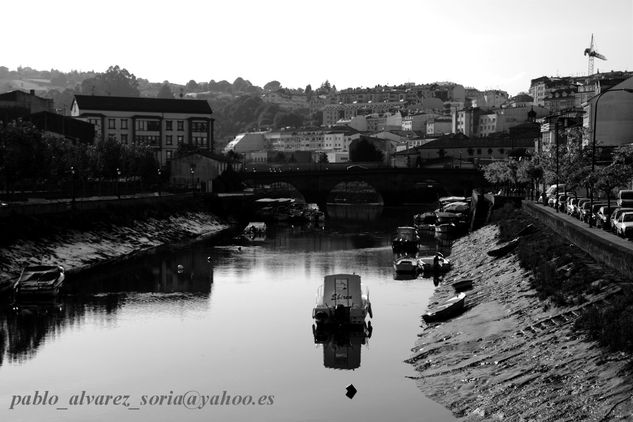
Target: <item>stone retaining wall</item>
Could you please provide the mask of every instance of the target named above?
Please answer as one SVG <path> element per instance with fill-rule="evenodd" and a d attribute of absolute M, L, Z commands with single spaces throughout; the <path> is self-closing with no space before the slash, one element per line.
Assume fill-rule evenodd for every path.
<path fill-rule="evenodd" d="M 614 269 L 627 277 L 633 278 L 633 242 L 623 240 L 594 228 L 590 228 L 565 214 L 557 214 L 554 209 L 523 200 L 522 209 L 527 213 L 545 224 L 590 255 L 597 261 Z"/>

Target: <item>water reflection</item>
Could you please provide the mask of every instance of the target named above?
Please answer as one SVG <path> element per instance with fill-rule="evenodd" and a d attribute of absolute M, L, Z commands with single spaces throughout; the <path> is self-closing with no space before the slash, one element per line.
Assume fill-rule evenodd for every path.
<path fill-rule="evenodd" d="M 211 293 L 214 276 L 212 257 L 205 258 L 197 246 L 177 251 L 164 251 L 157 256 L 145 257 L 123 263 L 109 265 L 77 275 L 69 275 L 59 296 L 46 298 L 24 297 L 0 305 L 0 367 L 4 360 L 21 363 L 35 356 L 39 348 L 48 341 L 52 341 L 68 328 L 81 325 L 87 317 L 106 323 L 124 304 L 132 302 L 144 306 L 153 306 L 159 302 L 170 302 L 185 301 L 193 303 L 208 299 Z M 177 271 L 179 266 L 185 269 L 181 272 Z"/>
<path fill-rule="evenodd" d="M 360 367 L 361 363 L 361 347 L 368 344 L 368 340 L 372 337 L 373 328 L 370 323 L 369 325 L 365 324 L 361 326 L 330 326 L 312 325 L 314 344 L 323 344 L 323 364 L 325 368 L 353 370 Z"/>

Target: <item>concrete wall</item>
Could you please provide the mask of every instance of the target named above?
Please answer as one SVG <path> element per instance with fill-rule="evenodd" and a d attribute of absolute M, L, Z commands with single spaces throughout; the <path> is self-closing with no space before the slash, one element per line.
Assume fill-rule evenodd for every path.
<path fill-rule="evenodd" d="M 607 236 L 602 236 L 594 232 L 596 229 L 589 230 L 585 227 L 579 227 L 573 222 L 567 220 L 565 216 L 556 215 L 553 210 L 530 202 L 524 201 L 522 207 L 525 212 L 542 222 L 590 255 L 597 261 L 610 267 L 619 272 L 627 277 L 633 278 L 633 247 L 627 247 L 621 244 L 619 237 L 612 240 Z"/>

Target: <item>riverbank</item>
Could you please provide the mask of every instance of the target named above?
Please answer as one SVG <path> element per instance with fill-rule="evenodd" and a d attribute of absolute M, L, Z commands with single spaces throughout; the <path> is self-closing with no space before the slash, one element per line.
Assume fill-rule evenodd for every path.
<path fill-rule="evenodd" d="M 163 246 L 212 236 L 228 228 L 228 224 L 209 212 L 201 210 L 194 211 L 179 211 L 169 215 L 160 214 L 152 217 L 131 219 L 118 222 L 112 221 L 92 223 L 88 229 L 74 228 L 51 231 L 41 238 L 37 237 L 17 239 L 0 247 L 0 281 L 17 278 L 25 265 L 48 264 L 60 264 L 70 273 L 82 271 L 106 263 L 149 252 Z"/>
<path fill-rule="evenodd" d="M 491 258 L 485 253 L 496 246 L 501 236 L 506 239 L 512 237 L 507 225 L 493 225 L 489 225 L 455 242 L 451 256 L 456 266 L 437 289 L 431 301 L 430 309 L 454 294 L 449 283 L 460 278 L 473 278 L 473 290 L 467 292 L 466 311 L 458 317 L 444 323 L 425 325 L 413 350 L 413 357 L 407 361 L 418 370 L 417 383 L 424 394 L 443 405 L 463 421 L 522 420 L 555 421 L 599 421 L 631 417 L 633 410 L 629 355 L 621 352 L 612 352 L 589 340 L 586 334 L 578 329 L 580 318 L 586 318 L 591 309 L 606 307 L 630 288 L 622 276 L 597 264 L 587 255 L 549 229 L 519 211 L 515 211 L 512 217 L 514 233 L 530 222 L 538 228 L 536 233 L 523 237 L 517 251 L 499 259 Z M 532 268 L 525 263 L 534 260 Z"/>

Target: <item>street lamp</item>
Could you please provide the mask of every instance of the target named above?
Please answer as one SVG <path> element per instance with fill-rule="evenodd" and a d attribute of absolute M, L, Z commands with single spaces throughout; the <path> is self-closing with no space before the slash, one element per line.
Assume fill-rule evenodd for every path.
<path fill-rule="evenodd" d="M 190 168 L 191 182 L 192 196 L 195 196 L 194 181 L 194 174 L 195 170 L 193 164 Z"/>
<path fill-rule="evenodd" d="M 161 187 L 162 177 L 161 179 L 162 173 L 161 168 L 159 168 L 157 169 L 158 179 L 158 192 L 159 198 L 161 195 Z"/>
<path fill-rule="evenodd" d="M 591 171 L 592 183 L 590 195 L 590 212 L 593 208 L 594 200 L 594 191 L 593 178 L 595 167 L 596 138 L 597 120 L 597 115 L 598 103 L 603 95 L 610 92 L 623 91 L 630 93 L 633 93 L 633 89 L 627 88 L 617 88 L 615 89 L 610 89 L 606 90 L 598 95 L 593 106 L 592 135 L 592 154 Z M 590 216 L 588 223 L 590 228 L 594 225 Z"/>
<path fill-rule="evenodd" d="M 118 199 L 120 199 L 121 198 L 120 193 L 119 186 L 119 182 L 121 174 L 121 172 L 119 168 L 117 168 L 116 171 L 117 175 L 116 186 L 116 191 Z"/>
<path fill-rule="evenodd" d="M 71 166 L 70 168 L 72 180 L 72 205 L 74 208 L 75 202 L 75 171 L 74 166 Z"/>

